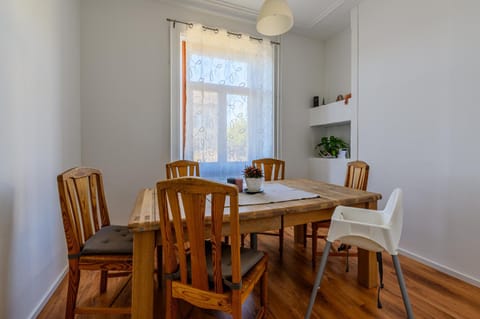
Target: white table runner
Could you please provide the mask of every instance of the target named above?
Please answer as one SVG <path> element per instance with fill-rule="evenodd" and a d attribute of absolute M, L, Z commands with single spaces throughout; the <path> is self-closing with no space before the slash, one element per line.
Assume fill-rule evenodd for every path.
<path fill-rule="evenodd" d="M 287 201 L 304 199 L 320 197 L 318 194 L 312 193 L 297 189 L 288 187 L 282 184 L 277 183 L 273 182 L 265 182 L 264 185 L 263 192 L 259 193 L 252 194 L 244 193 L 239 193 L 239 206 L 256 205 L 260 204 L 264 204 Z M 229 199 L 228 196 L 225 205 L 227 207 L 229 207 Z"/>

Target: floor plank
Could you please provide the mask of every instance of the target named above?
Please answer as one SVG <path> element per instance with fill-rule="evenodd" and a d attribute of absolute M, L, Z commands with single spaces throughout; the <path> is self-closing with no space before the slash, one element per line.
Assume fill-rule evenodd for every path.
<path fill-rule="evenodd" d="M 384 255 L 385 287 L 381 293 L 382 309 L 377 309 L 376 304 L 377 289 L 365 289 L 356 283 L 356 258 L 350 258 L 350 272 L 345 272 L 345 257 L 329 257 L 326 271 L 315 304 L 311 319 L 366 318 L 405 318 L 406 316 L 400 292 L 391 260 L 388 255 Z M 267 319 L 290 319 L 303 318 L 307 308 L 316 272 L 311 266 L 310 241 L 307 248 L 293 243 L 293 230 L 289 227 L 286 231 L 284 253 L 281 261 L 278 252 L 278 237 L 259 236 L 259 249 L 267 251 L 269 255 L 269 309 Z M 399 256 L 414 312 L 417 318 L 480 318 L 480 288 L 470 285 L 408 258 Z M 125 306 L 130 304 L 131 279 L 127 278 L 110 278 L 107 293 L 101 297 L 98 293 L 98 274 L 89 274 L 85 273 L 81 277 L 80 303 L 87 304 Z M 64 317 L 67 283 L 65 278 L 37 318 L 59 319 Z M 207 313 L 182 307 L 188 318 L 229 318 L 229 316 L 212 312 Z M 258 299 L 252 296 L 247 301 L 243 311 L 245 318 L 253 318 Z M 76 316 L 81 319 L 98 318 L 128 318 L 129 316 L 111 316 Z"/>

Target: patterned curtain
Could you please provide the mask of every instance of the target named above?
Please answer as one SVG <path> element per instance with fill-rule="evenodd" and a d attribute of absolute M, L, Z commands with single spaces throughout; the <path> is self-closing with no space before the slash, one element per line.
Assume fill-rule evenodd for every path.
<path fill-rule="evenodd" d="M 200 171 L 202 176 L 223 179 L 229 176 L 240 176 L 244 167 L 253 159 L 273 156 L 274 142 L 274 101 L 273 97 L 274 79 L 274 61 L 272 44 L 268 41 L 253 40 L 247 35 L 230 34 L 225 30 L 214 31 L 195 24 L 192 28 L 186 28 L 182 35 L 185 46 L 185 80 L 185 109 L 183 113 L 183 158 L 200 161 Z"/>

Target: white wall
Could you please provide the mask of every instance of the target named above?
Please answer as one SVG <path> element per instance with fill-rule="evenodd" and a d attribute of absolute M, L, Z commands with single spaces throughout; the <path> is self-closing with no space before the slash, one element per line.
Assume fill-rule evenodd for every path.
<path fill-rule="evenodd" d="M 323 76 L 325 88 L 325 103 L 330 103 L 335 102 L 338 95 L 346 96 L 346 94 L 351 93 L 351 59 L 352 55 L 351 42 L 351 31 L 349 27 L 335 34 L 325 41 L 325 48 L 324 71 Z M 349 123 L 348 124 L 328 126 L 320 129 L 321 134 L 317 134 L 317 144 L 319 138 L 325 136 L 335 136 L 340 138 L 350 144 L 351 156 L 355 157 L 355 139 L 352 140 L 351 129 L 353 124 Z M 345 167 L 337 164 L 337 167 L 343 167 L 340 171 L 333 169 L 334 163 L 331 168 L 334 172 L 332 178 L 324 179 L 331 183 L 335 183 L 341 179 L 340 185 L 344 183 L 344 177 Z M 353 107 L 352 99 L 349 106 Z"/>
<path fill-rule="evenodd" d="M 336 101 L 337 96 L 341 94 L 345 97 L 346 94 L 351 93 L 350 85 L 351 81 L 351 32 L 350 27 L 335 34 L 325 41 L 325 70 L 324 74 L 325 88 L 325 102 L 330 103 Z"/>
<path fill-rule="evenodd" d="M 313 106 L 313 96 L 322 96 L 324 85 L 323 69 L 324 51 L 323 43 L 310 40 L 310 39 L 291 34 L 287 34 L 282 41 L 282 61 L 281 70 L 283 79 L 282 84 L 282 88 L 284 96 L 281 114 L 282 153 L 281 157 L 285 159 L 286 163 L 286 178 L 294 178 L 308 177 L 308 159 L 312 153 L 312 136 L 311 129 L 308 125 L 309 121 L 308 117 L 310 108 Z"/>
<path fill-rule="evenodd" d="M 387 197 L 395 186 L 403 187 L 405 194 L 405 211 L 404 228 L 401 246 L 404 252 L 480 286 L 480 255 L 476 246 L 478 229 L 480 224 L 480 169 L 477 163 L 480 156 L 478 137 L 478 119 L 480 115 L 477 92 L 480 73 L 480 43 L 478 39 L 480 23 L 476 13 L 480 11 L 480 2 L 472 0 L 455 1 L 451 0 L 397 1 L 370 0 L 360 3 L 359 14 L 359 156 L 371 164 L 369 189 L 380 192 Z"/>
<path fill-rule="evenodd" d="M 81 66 L 82 130 L 82 164 L 97 167 L 103 171 L 107 197 L 113 223 L 127 223 L 136 195 L 141 188 L 153 186 L 157 180 L 164 178 L 165 163 L 170 161 L 170 101 L 169 26 L 166 18 L 203 23 L 210 26 L 224 27 L 230 30 L 255 34 L 254 25 L 152 1 L 134 0 L 81 0 Z M 321 44 L 289 33 L 281 40 L 283 84 L 284 92 L 281 118 L 284 129 L 282 133 L 282 154 L 287 162 L 286 176 L 306 176 L 307 159 L 310 149 L 307 123 L 308 112 L 313 96 L 319 94 L 322 55 Z"/>
<path fill-rule="evenodd" d="M 76 0 L 46 0 L 42 1 L 20 0 L 5 0 L 0 3 L 0 262 L 0 318 L 21 319 L 33 317 L 47 297 L 46 295 L 56 283 L 66 266 L 66 249 L 56 186 L 56 175 L 66 168 L 80 163 L 80 111 L 79 94 L 78 9 Z"/>

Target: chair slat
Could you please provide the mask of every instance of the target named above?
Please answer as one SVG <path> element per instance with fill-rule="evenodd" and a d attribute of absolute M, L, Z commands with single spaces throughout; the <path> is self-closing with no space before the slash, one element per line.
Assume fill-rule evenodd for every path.
<path fill-rule="evenodd" d="M 223 293 L 223 283 L 221 263 L 222 255 L 221 238 L 222 240 L 222 228 L 223 218 L 225 203 L 226 196 L 220 192 L 216 194 L 212 194 L 211 215 L 212 230 L 211 233 L 212 253 L 212 257 L 214 289 L 217 293 Z"/>
<path fill-rule="evenodd" d="M 85 239 L 83 234 L 82 223 L 81 217 L 79 211 L 80 210 L 78 200 L 77 192 L 74 180 L 70 179 L 66 181 L 67 186 L 68 200 L 69 206 L 71 210 L 69 215 L 73 217 L 73 223 L 69 226 L 72 226 L 77 238 L 80 245 L 79 248 L 84 245 Z"/>
<path fill-rule="evenodd" d="M 173 247 L 176 244 L 178 255 L 180 270 L 180 278 L 185 285 L 188 281 L 187 262 L 187 253 L 185 249 L 185 239 L 182 220 L 182 213 L 180 208 L 180 204 L 177 192 L 174 190 L 167 190 L 168 199 L 168 203 L 166 206 L 170 208 L 171 215 L 175 232 L 175 241 L 170 243 Z M 171 269 L 167 269 L 168 272 L 173 273 L 176 267 Z M 164 218 L 168 218 L 168 214 L 162 217 Z M 159 196 L 161 195 L 166 196 L 160 192 Z M 170 240 L 174 240 L 171 237 Z"/>
<path fill-rule="evenodd" d="M 162 241 L 163 245 L 162 249 L 164 253 L 164 271 L 167 273 L 172 273 L 175 269 L 177 265 L 177 260 L 175 255 L 176 251 L 175 241 L 176 241 L 171 221 L 173 218 L 170 213 L 167 197 L 164 193 L 156 192 L 157 196 L 158 203 L 158 207 L 160 212 L 165 212 L 166 215 L 160 217 L 160 225 Z M 180 250 L 177 252 L 180 254 Z"/>
<path fill-rule="evenodd" d="M 241 282 L 241 273 L 240 264 L 241 266 L 240 257 L 240 231 L 238 209 L 238 193 L 230 193 L 230 209 L 229 213 L 230 223 L 230 228 L 232 243 L 231 247 L 232 251 L 231 255 L 232 263 L 232 282 L 235 283 Z"/>
<path fill-rule="evenodd" d="M 194 194 L 181 192 L 184 209 L 187 228 L 188 238 L 190 244 L 191 260 L 191 268 L 192 286 L 199 289 L 208 290 L 208 278 L 206 261 L 205 246 L 204 242 L 205 238 L 205 210 L 206 196 L 203 194 Z"/>
<path fill-rule="evenodd" d="M 82 220 L 84 240 L 90 238 L 94 233 L 94 228 L 92 222 L 92 217 L 90 196 L 89 187 L 88 177 L 83 177 L 75 180 L 75 187 L 76 193 L 78 197 L 78 206 L 80 210 L 80 216 Z"/>
<path fill-rule="evenodd" d="M 105 197 L 103 178 L 102 174 L 97 173 L 95 176 L 97 180 L 97 184 L 99 200 L 99 205 L 101 221 L 101 227 L 104 227 L 110 225 L 109 211 L 108 208 L 106 200 L 106 195 Z"/>
<path fill-rule="evenodd" d="M 65 233 L 67 244 L 67 248 L 69 252 L 79 253 L 80 251 L 81 232 L 78 229 L 79 222 L 77 214 L 72 213 L 73 209 L 71 201 L 70 190 L 68 183 L 62 180 L 58 180 L 60 200 L 60 205 L 62 209 L 62 217 L 64 225 Z"/>
<path fill-rule="evenodd" d="M 94 231 L 97 232 L 100 228 L 99 220 L 98 218 L 99 214 L 98 201 L 98 195 L 97 180 L 95 175 L 93 175 L 89 177 L 89 185 L 90 197 L 92 209 L 92 215 Z"/>

